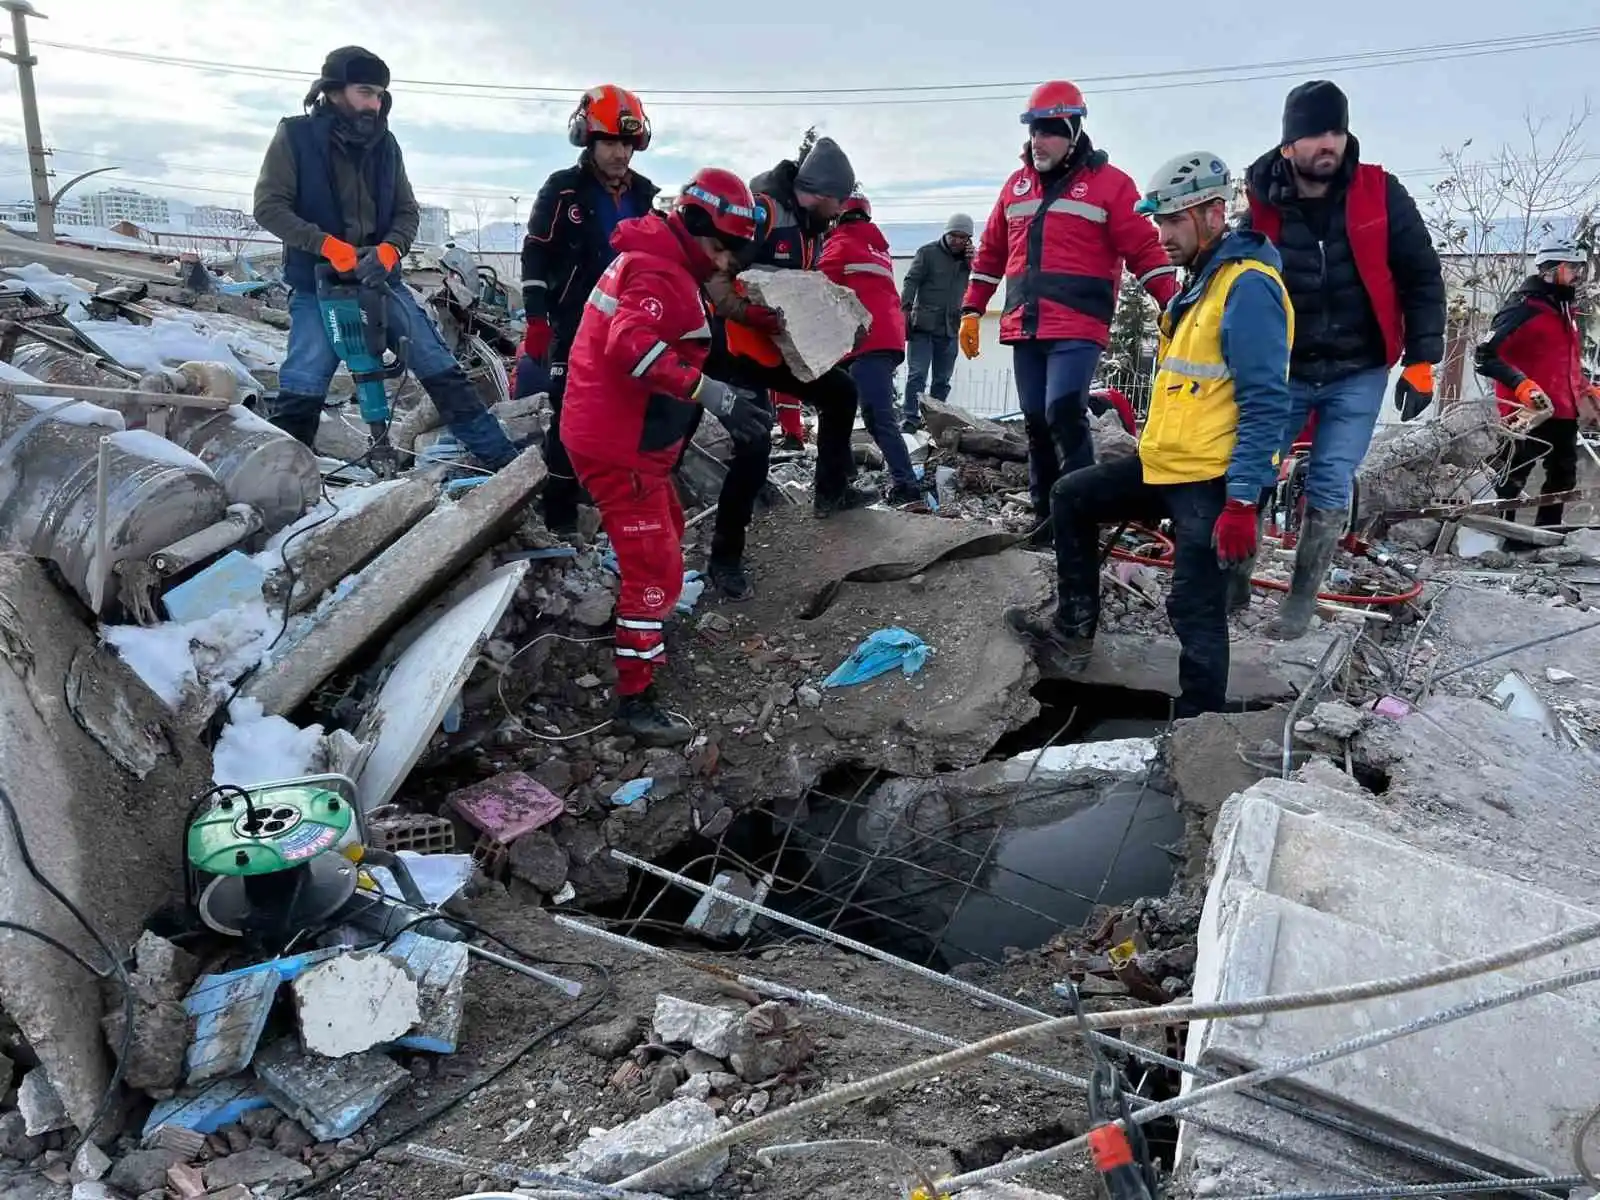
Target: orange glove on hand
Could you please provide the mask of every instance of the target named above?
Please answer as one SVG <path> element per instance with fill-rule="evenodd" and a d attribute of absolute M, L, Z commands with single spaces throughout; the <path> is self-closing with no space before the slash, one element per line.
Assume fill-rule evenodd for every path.
<path fill-rule="evenodd" d="M 1550 402 L 1547 396 L 1543 391 L 1533 380 L 1525 378 L 1515 389 L 1514 394 L 1517 402 L 1526 407 L 1540 409 L 1550 407 Z"/>
<path fill-rule="evenodd" d="M 963 354 L 969 359 L 978 357 L 980 347 L 980 315 L 976 313 L 964 313 L 960 321 L 958 337 L 958 344 Z"/>
<path fill-rule="evenodd" d="M 1432 363 L 1420 362 L 1405 366 L 1395 390 L 1395 400 L 1402 422 L 1410 422 L 1426 410 L 1432 402 L 1435 385 Z"/>
<path fill-rule="evenodd" d="M 377 255 L 387 270 L 392 271 L 400 264 L 401 255 L 397 248 L 390 243 L 384 242 L 377 247 Z"/>
<path fill-rule="evenodd" d="M 341 274 L 354 273 L 358 262 L 358 255 L 354 246 L 329 234 L 324 240 L 320 248 L 321 256 L 325 259 Z"/>

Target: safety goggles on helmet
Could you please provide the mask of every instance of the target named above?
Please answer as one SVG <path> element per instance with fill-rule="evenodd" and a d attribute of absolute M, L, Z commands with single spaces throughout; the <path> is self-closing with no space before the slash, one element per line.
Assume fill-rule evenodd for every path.
<path fill-rule="evenodd" d="M 651 124 L 637 95 L 615 85 L 602 85 L 585 93 L 569 120 L 569 139 L 574 145 L 585 146 L 593 138 L 608 138 L 630 142 L 639 152 L 648 149 L 652 135 Z"/>
<path fill-rule="evenodd" d="M 1186 153 L 1170 160 L 1159 169 L 1154 179 L 1134 207 L 1136 212 L 1147 216 L 1175 214 L 1217 200 L 1225 201 L 1232 196 L 1232 176 L 1225 163 L 1218 156 L 1203 151 Z"/>
<path fill-rule="evenodd" d="M 694 235 L 714 238 L 730 250 L 738 251 L 748 246 L 754 237 L 757 220 L 756 208 L 730 200 L 692 182 L 683 189 L 678 207 L 686 228 Z M 740 232 L 745 227 L 749 232 Z"/>

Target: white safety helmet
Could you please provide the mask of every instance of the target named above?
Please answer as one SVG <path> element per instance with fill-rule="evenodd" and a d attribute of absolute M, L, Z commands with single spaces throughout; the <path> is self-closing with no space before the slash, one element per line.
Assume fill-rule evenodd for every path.
<path fill-rule="evenodd" d="M 1571 239 L 1563 238 L 1549 238 L 1540 245 L 1536 252 L 1534 261 L 1536 268 L 1541 269 L 1551 265 L 1562 264 L 1585 265 L 1589 256 Z"/>
<path fill-rule="evenodd" d="M 1136 203 L 1135 210 L 1144 215 L 1165 215 L 1177 213 L 1216 200 L 1229 201 L 1233 194 L 1232 174 L 1223 159 L 1212 152 L 1201 150 L 1179 155 L 1164 163 L 1153 176 L 1141 199 Z"/>

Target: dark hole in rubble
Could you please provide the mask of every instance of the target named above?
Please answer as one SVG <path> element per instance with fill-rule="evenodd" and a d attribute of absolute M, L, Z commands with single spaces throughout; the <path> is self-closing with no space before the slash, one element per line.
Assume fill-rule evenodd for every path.
<path fill-rule="evenodd" d="M 1365 790 L 1376 795 L 1384 794 L 1390 786 L 1391 778 L 1388 772 L 1371 764 L 1355 761 L 1350 764 L 1353 777 Z"/>
<path fill-rule="evenodd" d="M 1022 1133 L 987 1137 L 952 1150 L 952 1154 L 961 1172 L 969 1172 L 999 1164 L 1014 1150 L 1031 1152 L 1048 1148 L 1081 1135 L 1086 1129 L 1080 1125 L 1070 1125 L 1062 1120 Z"/>
<path fill-rule="evenodd" d="M 990 751 L 989 759 L 1006 758 L 1039 747 L 1053 738 L 1056 744 L 1158 735 L 1165 729 L 1173 702 L 1165 693 L 1085 684 L 1059 680 L 1040 680 L 1031 692 L 1040 705 L 1039 716 L 1002 737 Z"/>

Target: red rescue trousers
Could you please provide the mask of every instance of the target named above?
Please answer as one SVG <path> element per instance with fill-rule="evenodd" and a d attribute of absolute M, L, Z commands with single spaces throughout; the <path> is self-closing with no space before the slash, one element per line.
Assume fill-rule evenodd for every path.
<path fill-rule="evenodd" d="M 635 470 L 572 453 L 570 457 L 577 477 L 596 504 L 619 564 L 620 591 L 616 608 L 615 653 L 618 696 L 638 695 L 650 686 L 657 666 L 665 663 L 664 621 L 672 614 L 682 590 L 684 514 L 670 475 Z"/>
<path fill-rule="evenodd" d="M 776 411 L 777 422 L 784 433 L 802 442 L 806 441 L 806 430 L 803 422 L 801 402 L 797 398 L 774 392 L 772 396 Z"/>

